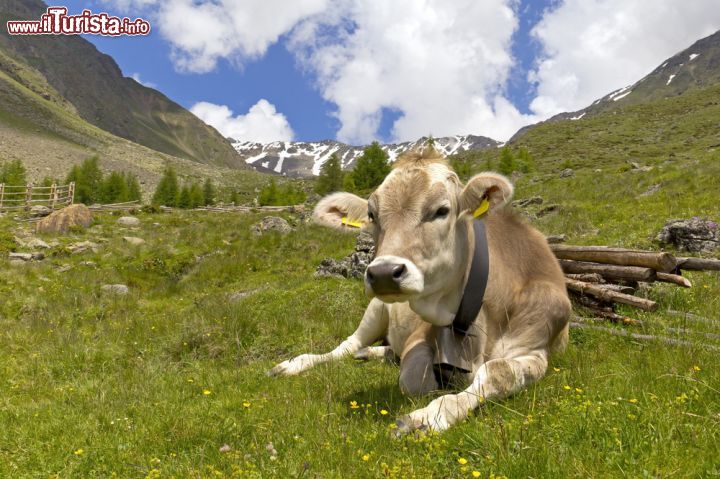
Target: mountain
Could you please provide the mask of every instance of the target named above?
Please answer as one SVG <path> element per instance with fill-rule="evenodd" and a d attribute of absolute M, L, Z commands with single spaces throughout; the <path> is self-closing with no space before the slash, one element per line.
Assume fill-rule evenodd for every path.
<path fill-rule="evenodd" d="M 319 174 L 321 166 L 333 154 L 337 154 L 340 158 L 344 169 L 351 169 L 356 159 L 362 155 L 363 147 L 353 146 L 331 140 L 316 142 L 275 142 L 267 144 L 252 142 L 233 141 L 233 146 L 246 162 L 251 165 L 257 170 L 278 173 L 290 176 L 307 177 Z M 434 139 L 434 147 L 447 156 L 458 153 L 498 147 L 500 143 L 487 137 L 467 135 L 463 136 L 443 137 Z M 390 161 L 394 161 L 402 153 L 427 143 L 428 138 L 424 137 L 413 142 L 407 142 L 383 145 L 382 148 L 388 153 Z"/>
<path fill-rule="evenodd" d="M 715 33 L 696 42 L 686 49 L 666 60 L 649 74 L 633 84 L 618 89 L 595 101 L 587 107 L 577 111 L 558 114 L 546 121 L 550 122 L 564 120 L 579 120 L 602 112 L 613 111 L 626 106 L 645 103 L 677 96 L 691 90 L 700 89 L 720 83 L 720 31 Z M 530 125 L 518 131 L 510 141 L 517 139 L 537 125 Z"/>
<path fill-rule="evenodd" d="M 38 20 L 48 7 L 40 0 L 0 0 L 0 22 L 3 26 L 0 36 L 0 72 L 47 100 L 66 110 L 75 114 L 87 122 L 115 135 L 160 152 L 201 163 L 238 168 L 247 168 L 227 141 L 222 135 L 161 93 L 124 76 L 115 61 L 109 56 L 101 53 L 89 42 L 78 36 L 9 36 L 4 26 L 7 20 Z M 16 104 L 0 103 L 0 109 L 34 123 L 42 114 Z M 27 75 L 18 74 L 18 68 L 27 71 Z"/>

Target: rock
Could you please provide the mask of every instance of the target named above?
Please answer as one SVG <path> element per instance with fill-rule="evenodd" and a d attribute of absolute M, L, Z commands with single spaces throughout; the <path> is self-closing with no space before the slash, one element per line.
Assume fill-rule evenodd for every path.
<path fill-rule="evenodd" d="M 35 230 L 40 233 L 66 233 L 72 228 L 88 228 L 92 222 L 92 214 L 88 208 L 82 204 L 74 204 L 56 211 L 52 213 L 38 222 Z"/>
<path fill-rule="evenodd" d="M 639 197 L 644 197 L 649 196 L 655 193 L 661 189 L 661 184 L 657 184 L 650 186 L 647 190 L 639 195 Z"/>
<path fill-rule="evenodd" d="M 29 238 L 31 239 L 25 241 L 24 246 L 29 248 L 36 249 L 48 249 L 51 247 L 49 244 L 42 240 L 38 238 Z"/>
<path fill-rule="evenodd" d="M 539 196 L 536 196 L 524 199 L 520 199 L 512 202 L 512 206 L 520 208 L 526 207 L 530 205 L 539 205 L 544 202 L 543 198 Z"/>
<path fill-rule="evenodd" d="M 100 287 L 103 291 L 122 296 L 129 294 L 129 287 L 123 284 L 107 284 Z"/>
<path fill-rule="evenodd" d="M 35 205 L 30 208 L 30 212 L 29 213 L 31 217 L 44 217 L 49 215 L 52 213 L 52 209 L 50 207 L 42 205 Z"/>
<path fill-rule="evenodd" d="M 56 270 L 60 273 L 63 273 L 68 271 L 72 269 L 72 266 L 68 264 L 65 264 L 61 266 Z"/>
<path fill-rule="evenodd" d="M 136 246 L 142 245 L 145 244 L 145 240 L 141 238 L 137 237 L 125 236 L 124 235 L 123 240 L 131 245 Z"/>
<path fill-rule="evenodd" d="M 140 221 L 137 217 L 129 216 L 123 216 L 118 219 L 117 222 L 118 225 L 132 227 L 138 226 L 142 223 Z"/>
<path fill-rule="evenodd" d="M 223 453 L 227 453 L 231 452 L 232 449 L 230 445 L 226 444 L 225 444 L 219 448 L 219 452 Z"/>
<path fill-rule="evenodd" d="M 227 299 L 231 302 L 237 302 L 259 291 L 259 289 L 252 289 L 254 290 L 238 291 L 229 294 Z"/>
<path fill-rule="evenodd" d="M 339 277 L 363 279 L 367 267 L 374 257 L 374 242 L 372 237 L 369 233 L 361 232 L 357 237 L 355 251 L 340 261 L 329 258 L 322 260 L 315 273 L 315 277 Z"/>
<path fill-rule="evenodd" d="M 684 220 L 671 220 L 666 223 L 656 238 L 661 244 L 668 244 L 673 245 L 680 250 L 692 252 L 712 252 L 720 248 L 720 229 L 717 222 L 701 219 L 697 217 Z"/>
<path fill-rule="evenodd" d="M 11 252 L 8 257 L 12 260 L 31 261 L 32 259 L 32 254 L 28 253 L 19 253 Z"/>
<path fill-rule="evenodd" d="M 542 217 L 546 215 L 560 210 L 560 205 L 556 204 L 549 204 L 537 212 L 537 218 Z"/>
<path fill-rule="evenodd" d="M 273 216 L 264 217 L 259 223 L 254 224 L 251 228 L 252 232 L 257 235 L 261 235 L 269 231 L 276 231 L 283 235 L 293 230 L 289 223 L 284 218 Z"/>
<path fill-rule="evenodd" d="M 546 237 L 548 244 L 557 244 L 566 242 L 568 238 L 566 234 L 563 234 L 559 235 L 551 235 Z"/>
<path fill-rule="evenodd" d="M 87 251 L 97 252 L 99 247 L 98 244 L 88 241 L 82 241 L 84 242 L 79 242 L 71 244 L 72 245 L 67 246 L 67 250 L 74 254 L 78 254 L 83 253 Z"/>
<path fill-rule="evenodd" d="M 573 170 L 570 168 L 566 168 L 561 171 L 559 176 L 561 177 L 559 178 L 565 178 L 574 176 L 574 170 Z"/>
<path fill-rule="evenodd" d="M 97 264 L 93 261 L 83 261 L 79 263 L 77 263 L 81 266 L 91 267 L 95 267 L 96 265 Z"/>

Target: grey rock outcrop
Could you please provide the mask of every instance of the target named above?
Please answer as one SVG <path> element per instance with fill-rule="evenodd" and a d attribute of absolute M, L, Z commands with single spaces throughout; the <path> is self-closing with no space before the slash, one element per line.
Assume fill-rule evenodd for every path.
<path fill-rule="evenodd" d="M 330 258 L 323 259 L 315 273 L 316 277 L 339 277 L 363 279 L 367 267 L 374 257 L 375 251 L 374 242 L 372 236 L 362 231 L 358 236 L 356 242 L 355 251 L 340 261 Z"/>
<path fill-rule="evenodd" d="M 684 220 L 672 220 L 667 222 L 656 238 L 659 243 L 666 245 L 673 245 L 680 250 L 691 252 L 713 252 L 720 248 L 720 229 L 717 222 L 702 219 L 694 216 L 693 218 Z"/>

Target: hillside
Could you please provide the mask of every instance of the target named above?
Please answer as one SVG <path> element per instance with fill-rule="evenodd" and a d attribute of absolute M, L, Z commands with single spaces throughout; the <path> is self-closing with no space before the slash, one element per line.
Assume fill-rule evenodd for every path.
<path fill-rule="evenodd" d="M 163 153 L 197 162 L 236 168 L 246 168 L 227 140 L 192 114 L 157 91 L 143 86 L 132 79 L 124 77 L 113 58 L 101 53 L 89 42 L 78 36 L 9 36 L 4 27 L 0 35 L 0 72 L 65 110 L 73 112 L 89 123 L 118 136 Z M 0 24 L 12 19 L 36 19 L 45 11 L 46 6 L 41 0 L 0 0 Z M 5 92 L 0 110 L 33 123 L 44 114 L 40 111 L 35 111 L 29 106 L 7 101 L 9 92 Z M 26 74 L 19 74 L 15 64 L 22 64 Z"/>
<path fill-rule="evenodd" d="M 128 171 L 137 175 L 145 194 L 151 193 L 166 165 L 171 164 L 184 178 L 212 178 L 219 184 L 246 184 L 246 190 L 251 191 L 262 175 L 254 172 L 207 165 L 162 153 L 111 134 L 87 122 L 77 114 L 72 104 L 68 102 L 35 70 L 22 63 L 12 59 L 0 51 L 0 161 L 19 159 L 25 164 L 30 181 L 38 181 L 47 176 L 63 179 L 72 166 L 93 155 L 101 157 L 101 168 L 108 170 Z"/>
<path fill-rule="evenodd" d="M 355 160 L 363 154 L 363 147 L 354 146 L 332 140 L 326 140 L 319 142 L 274 142 L 267 144 L 252 142 L 234 141 L 233 146 L 249 165 L 257 170 L 278 173 L 290 176 L 303 177 L 318 175 L 322 164 L 335 153 L 340 159 L 344 169 L 353 169 Z M 459 135 L 451 137 L 434 138 L 434 146 L 445 155 L 450 155 L 470 151 L 495 148 L 501 143 L 486 137 L 471 135 Z M 428 139 L 424 137 L 415 141 L 381 145 L 388 154 L 390 161 L 394 161 L 402 153 L 424 144 Z"/>

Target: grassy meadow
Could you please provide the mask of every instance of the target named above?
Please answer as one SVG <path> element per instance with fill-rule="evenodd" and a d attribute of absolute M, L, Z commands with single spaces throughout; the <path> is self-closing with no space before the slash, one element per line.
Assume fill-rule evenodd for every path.
<path fill-rule="evenodd" d="M 547 377 L 506 402 L 489 403 L 469 420 L 442 434 L 391 439 L 394 418 L 429 402 L 402 397 L 397 386 L 398 367 L 390 363 L 346 361 L 319 367 L 296 378 L 267 378 L 264 373 L 277 362 L 301 353 L 328 351 L 353 331 L 366 305 L 360 281 L 313 278 L 314 269 L 323 257 L 342 257 L 353 248 L 355 236 L 300 223 L 295 216 L 286 217 L 298 227 L 285 237 L 274 233 L 256 236 L 249 230 L 261 215 L 194 212 L 139 214 L 140 228 L 120 227 L 114 214 L 97 214 L 92 228 L 44 240 L 57 242 L 42 261 L 10 266 L 5 251 L 19 249 L 13 238 L 29 226 L 0 217 L 0 386 L 0 477 L 29 478 L 117 477 L 121 478 L 322 477 L 711 477 L 720 474 L 720 375 L 715 351 L 628 340 L 593 331 L 573 331 L 569 351 L 553 359 Z M 540 218 L 542 229 L 568 232 L 572 241 L 648 246 L 658 212 L 641 227 L 626 224 L 617 208 L 590 207 L 596 198 L 586 197 L 587 217 L 581 217 L 579 199 L 554 187 L 558 198 L 565 196 L 580 226 L 569 230 L 561 213 Z M 645 321 L 645 330 L 666 335 L 665 326 L 701 328 L 662 313 L 669 308 L 718 319 L 720 285 L 717 273 L 695 273 L 690 291 L 660 284 L 646 293 L 661 304 L 658 313 L 625 312 Z M 86 239 L 99 245 L 96 252 L 69 254 L 66 246 Z M 131 292 L 123 297 L 100 289 L 103 284 L 125 283 Z M 136 236 L 147 240 L 143 246 L 130 246 L 121 237 Z M 563 181 L 581 186 L 591 179 L 579 175 Z M 540 188 L 520 185 L 519 195 L 538 192 Z M 686 215 L 695 205 L 679 205 L 678 216 Z M 634 234 L 623 241 L 622 231 L 632 226 Z M 591 239 L 583 236 L 593 228 L 598 230 Z"/>

